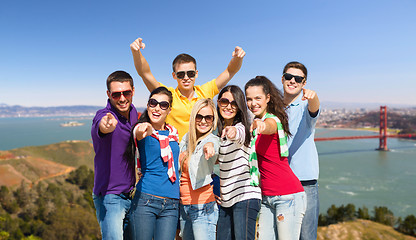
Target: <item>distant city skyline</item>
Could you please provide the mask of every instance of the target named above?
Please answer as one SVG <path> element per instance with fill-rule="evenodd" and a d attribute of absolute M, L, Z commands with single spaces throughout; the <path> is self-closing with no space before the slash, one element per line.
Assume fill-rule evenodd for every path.
<path fill-rule="evenodd" d="M 116 70 L 125 70 L 131 74 L 135 82 L 136 93 L 133 102 L 137 108 L 145 106 L 149 93 L 135 70 L 129 46 L 137 37 L 142 37 L 147 46 L 143 51 L 157 80 L 169 86 L 177 86 L 172 76 L 171 62 L 178 53 L 187 52 L 196 58 L 199 74 L 196 84 L 202 84 L 218 76 L 227 66 L 235 46 L 241 46 L 247 53 L 241 70 L 229 83 L 242 87 L 250 79 L 258 75 L 266 75 L 280 90 L 282 69 L 287 62 L 294 60 L 304 63 L 308 69 L 308 82 L 306 87 L 317 92 L 322 102 L 416 106 L 416 23 L 416 2 L 408 0 L 390 1 L 300 1 L 292 2 L 266 1 L 216 1 L 202 2 L 188 1 L 174 2 L 129 1 L 115 2 L 111 1 L 89 2 L 75 0 L 70 2 L 52 1 L 35 2 L 31 1 L 7 1 L 0 5 L 0 26 L 2 30 L 0 41 L 0 104 L 43 107 L 83 105 L 104 106 L 107 100 L 105 80 L 110 73 Z"/>

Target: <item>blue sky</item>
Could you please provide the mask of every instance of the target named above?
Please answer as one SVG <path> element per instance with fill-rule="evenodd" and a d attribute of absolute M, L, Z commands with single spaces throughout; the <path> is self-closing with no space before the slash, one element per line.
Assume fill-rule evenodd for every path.
<path fill-rule="evenodd" d="M 331 1 L 327 0 L 311 1 L 110 1 L 23 1 L 18 0 L 0 2 L 0 103 L 28 106 L 95 105 L 103 106 L 106 102 L 105 81 L 110 73 L 116 70 L 124 70 L 130 73 L 135 80 L 136 94 L 133 102 L 137 106 L 144 106 L 148 92 L 134 68 L 129 45 L 138 37 L 142 37 L 147 46 L 143 52 L 151 67 L 152 72 L 159 81 L 169 86 L 177 86 L 171 75 L 171 62 L 177 54 L 185 52 L 197 58 L 199 74 L 197 85 L 216 77 L 226 68 L 235 45 L 241 46 L 247 52 L 241 71 L 229 82 L 243 87 L 245 82 L 257 75 L 265 75 L 281 87 L 280 80 L 283 66 L 289 61 L 296 60 L 306 64 L 309 72 L 307 87 L 316 91 L 322 102 L 344 102 L 416 105 L 416 2 L 412 0 L 388 1 Z"/>

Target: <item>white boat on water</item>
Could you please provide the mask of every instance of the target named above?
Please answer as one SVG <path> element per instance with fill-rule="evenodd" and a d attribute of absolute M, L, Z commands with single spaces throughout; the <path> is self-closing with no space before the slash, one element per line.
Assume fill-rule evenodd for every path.
<path fill-rule="evenodd" d="M 70 127 L 81 126 L 85 124 L 86 123 L 81 123 L 77 121 L 68 121 L 70 122 L 61 123 L 60 126 L 63 127 Z"/>

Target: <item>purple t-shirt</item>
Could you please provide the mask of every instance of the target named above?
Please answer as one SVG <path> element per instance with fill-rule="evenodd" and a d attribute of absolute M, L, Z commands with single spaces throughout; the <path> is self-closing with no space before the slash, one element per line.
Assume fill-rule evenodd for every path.
<path fill-rule="evenodd" d="M 129 140 L 131 127 L 138 121 L 138 114 L 133 104 L 131 106 L 129 120 L 117 112 L 117 111 L 111 104 L 109 100 L 105 109 L 98 110 L 93 120 L 91 132 L 95 154 L 94 163 L 95 173 L 93 194 L 97 195 L 117 194 L 129 192 L 133 187 L 135 183 L 135 169 L 129 166 L 128 162 L 123 156 Z M 101 120 L 107 113 L 112 113 L 117 120 L 118 123 L 115 129 L 112 133 L 106 134 L 99 133 L 99 124 Z"/>

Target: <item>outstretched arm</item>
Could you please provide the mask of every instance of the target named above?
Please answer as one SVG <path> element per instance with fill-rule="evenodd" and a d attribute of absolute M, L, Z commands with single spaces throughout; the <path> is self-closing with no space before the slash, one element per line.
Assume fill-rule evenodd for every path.
<path fill-rule="evenodd" d="M 228 84 L 228 83 L 232 78 L 240 69 L 242 65 L 243 59 L 246 53 L 245 52 L 241 47 L 236 46 L 235 49 L 232 54 L 232 58 L 226 70 L 219 75 L 216 80 L 216 84 L 218 89 L 220 90 L 221 89 Z"/>
<path fill-rule="evenodd" d="M 263 121 L 260 119 L 255 119 L 250 127 L 250 132 L 253 132 L 256 128 L 258 134 L 262 134 L 269 135 L 273 134 L 277 132 L 277 125 L 276 121 L 271 118 L 268 118 Z"/>
<path fill-rule="evenodd" d="M 308 100 L 308 109 L 311 114 L 313 114 L 317 113 L 320 107 L 320 102 L 318 97 L 315 91 L 303 88 L 303 95 L 302 100 Z"/>
<path fill-rule="evenodd" d="M 150 92 L 154 90 L 156 88 L 160 86 L 160 84 L 155 78 L 151 72 L 149 65 L 147 61 L 144 57 L 141 52 L 142 51 L 140 50 L 145 48 L 145 44 L 143 43 L 141 38 L 137 38 L 130 46 L 132 53 L 134 61 L 134 64 L 137 72 Z"/>

